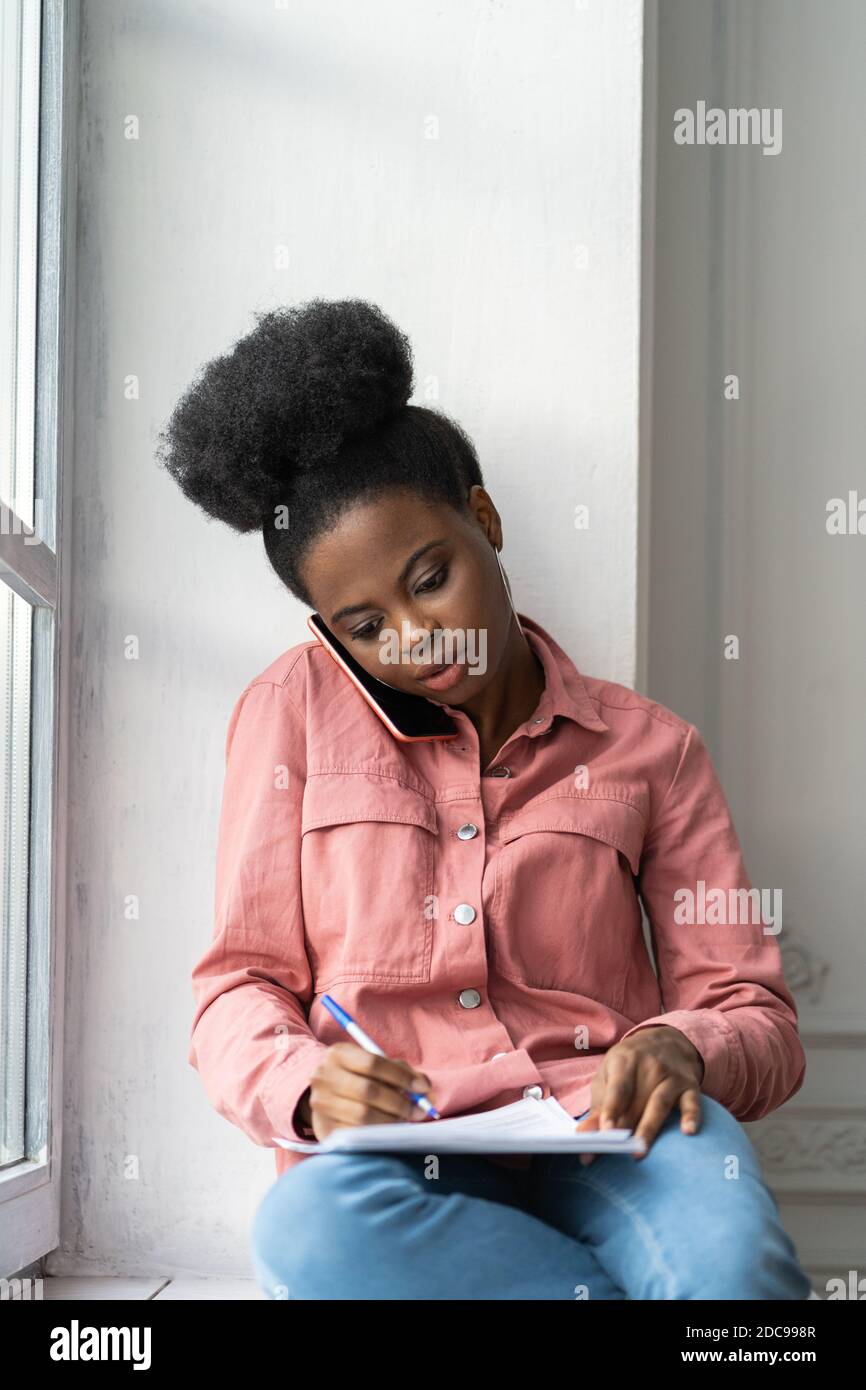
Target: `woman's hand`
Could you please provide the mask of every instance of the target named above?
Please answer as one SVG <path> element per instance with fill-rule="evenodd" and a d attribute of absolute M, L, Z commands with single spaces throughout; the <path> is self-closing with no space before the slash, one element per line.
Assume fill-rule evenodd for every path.
<path fill-rule="evenodd" d="M 673 1106 L 679 1103 L 682 1132 L 693 1133 L 698 1129 L 701 1117 L 700 1088 L 704 1072 L 703 1058 L 689 1039 L 676 1028 L 661 1025 L 639 1030 L 610 1048 L 593 1080 L 591 1111 L 576 1126 L 577 1132 L 619 1127 L 632 1129 L 647 1142 L 647 1153 Z M 587 1165 L 598 1155 L 582 1153 L 581 1162 Z"/>
<path fill-rule="evenodd" d="M 311 1128 L 320 1142 L 335 1128 L 426 1119 L 426 1113 L 403 1093 L 406 1089 L 425 1094 L 432 1104 L 430 1079 L 405 1062 L 372 1054 L 351 1041 L 342 1041 L 330 1046 L 312 1077 L 310 1086 L 296 1107 L 303 1123 Z"/>

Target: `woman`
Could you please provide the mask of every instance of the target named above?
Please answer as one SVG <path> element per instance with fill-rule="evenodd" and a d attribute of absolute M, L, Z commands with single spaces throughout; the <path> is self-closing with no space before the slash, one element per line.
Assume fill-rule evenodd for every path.
<path fill-rule="evenodd" d="M 697 728 L 624 686 L 582 675 L 550 634 L 512 606 L 499 561 L 503 530 L 469 438 L 441 413 L 413 405 L 410 344 L 379 309 L 362 301 L 314 302 L 258 316 L 257 328 L 205 368 L 178 404 L 160 444 L 160 457 L 190 500 L 239 531 L 260 528 L 275 573 L 379 682 L 444 707 L 459 736 L 400 741 L 318 641 L 294 645 L 245 687 L 230 718 L 219 838 L 214 939 L 192 975 L 197 1005 L 189 1054 L 216 1109 L 259 1144 L 275 1147 L 278 1178 L 256 1212 L 251 1250 L 256 1276 L 270 1299 L 807 1299 L 811 1291 L 741 1122 L 766 1116 L 800 1088 L 806 1065 L 773 925 L 758 915 L 720 916 L 718 902 L 749 903 L 749 884 L 725 798 Z M 493 1108 L 527 1096 L 554 1097 L 586 1128 L 626 1126 L 647 1138 L 646 1155 L 435 1156 L 435 1125 L 405 1094 L 422 1090 L 443 1116 Z M 337 1127 L 419 1120 L 430 1125 L 430 1154 L 317 1154 L 282 1150 L 274 1139 L 324 1138 Z M 320 1000 L 329 991 L 386 1052 L 379 1058 L 349 1041 Z M 453 660 L 429 660 L 423 640 L 452 632 L 466 639 Z M 648 915 L 657 975 L 641 928 L 640 899 Z M 713 902 L 715 915 L 684 910 Z"/>

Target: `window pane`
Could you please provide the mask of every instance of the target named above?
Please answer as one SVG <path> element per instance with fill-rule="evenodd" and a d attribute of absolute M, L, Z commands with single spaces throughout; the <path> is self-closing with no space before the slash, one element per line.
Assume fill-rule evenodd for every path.
<path fill-rule="evenodd" d="M 0 809 L 0 1167 L 18 1161 L 25 1156 L 25 1090 L 28 915 L 30 712 L 32 608 L 4 584 L 0 584 Z"/>
<path fill-rule="evenodd" d="M 37 0 L 2 0 L 0 7 L 0 499 L 30 525 L 34 525 L 33 502 L 35 398 L 35 360 L 40 8 Z"/>

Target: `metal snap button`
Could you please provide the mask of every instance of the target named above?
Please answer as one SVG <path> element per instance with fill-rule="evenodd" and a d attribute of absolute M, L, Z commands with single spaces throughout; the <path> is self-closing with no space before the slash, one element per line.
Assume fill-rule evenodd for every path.
<path fill-rule="evenodd" d="M 481 997 L 479 992 L 473 988 L 469 988 L 461 991 L 459 998 L 459 1002 L 461 1006 L 468 1009 L 477 1007 L 481 1002 Z"/>
<path fill-rule="evenodd" d="M 461 840 L 468 840 L 474 838 L 478 832 L 477 826 L 471 823 L 466 823 L 460 826 L 456 833 Z"/>
<path fill-rule="evenodd" d="M 496 765 L 489 771 L 488 775 L 492 777 L 508 777 L 512 775 L 510 768 L 504 765 Z"/>
<path fill-rule="evenodd" d="M 453 916 L 456 921 L 462 924 L 469 924 L 475 920 L 477 914 L 475 909 L 469 903 L 460 903 L 454 909 Z"/>

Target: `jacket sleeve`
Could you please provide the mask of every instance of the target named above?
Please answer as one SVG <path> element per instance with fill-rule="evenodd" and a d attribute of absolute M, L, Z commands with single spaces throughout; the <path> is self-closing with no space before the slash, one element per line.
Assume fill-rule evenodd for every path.
<path fill-rule="evenodd" d="M 625 1037 L 644 1027 L 664 1025 L 676 1028 L 692 1041 L 705 1063 L 701 1090 L 724 1105 L 740 1121 L 754 1121 L 773 1111 L 802 1087 L 806 1066 L 794 1000 L 785 983 L 777 934 L 781 925 L 781 892 L 746 895 L 751 888 L 728 804 L 701 734 L 694 725 L 689 725 L 676 772 L 645 838 L 638 885 L 648 917 L 665 1012 L 630 1027 Z M 696 910 L 689 911 L 689 893 Z"/>
<path fill-rule="evenodd" d="M 305 723 L 284 686 L 260 681 L 247 687 L 234 706 L 227 731 L 225 776 L 217 846 L 214 932 L 210 946 L 194 968 L 192 978 L 195 1006 L 188 1060 L 199 1072 L 207 1095 L 217 1111 L 260 1145 L 274 1147 L 272 1135 L 301 1140 L 309 1135 L 295 1126 L 295 1109 L 327 1047 L 316 1039 L 306 1020 L 313 987 L 305 946 L 300 881 L 301 806 L 306 775 Z"/>

